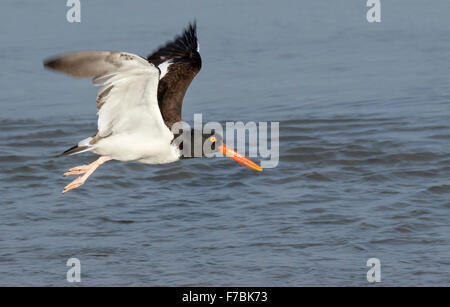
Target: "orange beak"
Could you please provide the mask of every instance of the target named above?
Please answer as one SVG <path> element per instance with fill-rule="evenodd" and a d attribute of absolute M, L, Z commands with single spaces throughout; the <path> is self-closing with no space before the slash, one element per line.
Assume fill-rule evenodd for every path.
<path fill-rule="evenodd" d="M 262 168 L 253 162 L 237 152 L 223 144 L 219 147 L 219 148 L 222 153 L 236 161 L 241 163 L 242 164 L 247 166 L 258 171 L 262 171 Z"/>

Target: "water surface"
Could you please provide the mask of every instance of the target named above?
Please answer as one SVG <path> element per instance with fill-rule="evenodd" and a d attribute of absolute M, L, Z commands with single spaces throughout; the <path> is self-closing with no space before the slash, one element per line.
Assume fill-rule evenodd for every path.
<path fill-rule="evenodd" d="M 70 25 L 65 19 L 66 6 L 50 1 L 32 2 L 3 0 L 0 12 L 0 109 L 0 285 L 66 285 L 66 260 L 73 256 L 81 260 L 83 285 L 140 286 L 168 285 L 173 286 L 323 286 L 366 285 L 366 260 L 374 256 L 382 260 L 382 285 L 450 285 L 449 237 L 450 181 L 450 116 L 449 101 L 450 25 L 448 0 L 433 1 L 433 6 L 419 0 L 383 1 L 381 24 L 367 23 L 365 1 L 285 1 L 281 3 L 254 1 L 198 1 L 191 3 L 144 1 L 82 1 L 82 23 Z M 95 89 L 88 80 L 78 80 L 43 70 L 41 60 L 60 53 L 89 49 L 120 50 L 145 55 L 176 34 L 196 16 L 204 66 L 187 93 L 183 110 L 184 119 L 191 123 L 194 113 L 202 113 L 205 121 L 280 121 L 280 161 L 278 167 L 257 173 L 228 159 L 195 159 L 157 166 L 112 161 L 102 166 L 84 186 L 63 196 L 59 192 L 71 180 L 60 175 L 68 168 L 95 160 L 92 154 L 61 158 L 53 157 L 96 131 Z"/>

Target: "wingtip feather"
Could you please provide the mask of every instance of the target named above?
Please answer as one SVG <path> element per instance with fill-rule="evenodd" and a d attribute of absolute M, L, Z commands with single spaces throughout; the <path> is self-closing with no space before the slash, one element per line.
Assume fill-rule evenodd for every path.
<path fill-rule="evenodd" d="M 166 61 L 170 59 L 174 59 L 174 61 L 192 60 L 196 65 L 201 66 L 201 61 L 199 58 L 198 49 L 197 27 L 197 23 L 195 19 L 193 22 L 190 22 L 180 35 L 176 36 L 173 40 L 167 42 L 147 57 L 147 60 L 157 66 Z"/>

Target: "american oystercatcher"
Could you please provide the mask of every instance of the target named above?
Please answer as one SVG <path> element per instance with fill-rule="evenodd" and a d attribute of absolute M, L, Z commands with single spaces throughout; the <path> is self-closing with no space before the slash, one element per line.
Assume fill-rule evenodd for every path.
<path fill-rule="evenodd" d="M 79 78 L 93 78 L 94 85 L 101 86 L 97 96 L 98 122 L 98 132 L 93 136 L 80 141 L 77 145 L 65 151 L 62 155 L 72 155 L 90 151 L 100 156 L 97 160 L 88 165 L 82 165 L 70 169 L 63 175 L 81 175 L 65 187 L 61 193 L 65 193 L 82 185 L 98 167 L 109 160 L 134 161 L 151 164 L 159 164 L 170 163 L 191 156 L 183 154 L 183 143 L 190 141 L 196 135 L 193 129 L 189 134 L 189 139 L 179 143 L 173 141 L 177 136 L 171 130 L 173 125 L 181 121 L 182 102 L 187 89 L 193 79 L 200 70 L 202 63 L 200 55 L 195 22 L 186 28 L 183 33 L 151 54 L 146 59 L 134 54 L 123 52 L 93 51 L 80 52 L 63 55 L 44 62 L 45 67 Z M 225 145 L 220 135 L 213 133 L 206 134 L 201 131 L 202 142 L 202 156 L 206 156 L 203 148 L 211 148 L 212 152 L 219 151 L 237 161 L 255 170 L 262 171 L 261 167 Z M 194 146 L 190 146 L 193 153 Z"/>

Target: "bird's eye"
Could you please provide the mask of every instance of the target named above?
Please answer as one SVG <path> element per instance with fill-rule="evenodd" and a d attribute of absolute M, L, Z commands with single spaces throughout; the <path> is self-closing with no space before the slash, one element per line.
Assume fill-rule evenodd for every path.
<path fill-rule="evenodd" d="M 216 137 L 212 136 L 212 138 L 211 136 L 209 140 L 213 143 L 216 142 Z"/>

